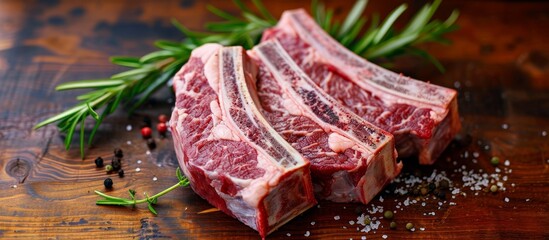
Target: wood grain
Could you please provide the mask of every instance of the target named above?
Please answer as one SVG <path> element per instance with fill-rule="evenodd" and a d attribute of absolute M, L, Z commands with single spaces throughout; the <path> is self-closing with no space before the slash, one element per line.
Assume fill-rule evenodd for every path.
<path fill-rule="evenodd" d="M 216 18 L 206 12 L 206 5 L 210 3 L 232 12 L 237 10 L 227 1 L 168 0 L 164 1 L 13 1 L 7 0 L 0 3 L 0 238 L 16 239 L 259 239 L 256 232 L 220 212 L 198 214 L 212 207 L 189 188 L 181 188 L 161 198 L 156 208 L 160 215 L 154 216 L 143 205 L 135 208 L 96 206 L 94 190 L 104 190 L 103 181 L 108 176 L 114 180 L 114 187 L 108 194 L 125 197 L 129 189 L 135 189 L 141 198 L 145 192 L 152 194 L 174 184 L 177 164 L 170 137 L 161 139 L 155 132 L 157 148 L 149 152 L 138 132 L 144 115 L 155 119 L 159 113 L 169 114 L 173 97 L 168 89 L 162 90 L 132 117 L 122 108 L 104 122 L 84 160 L 80 159 L 77 147 L 65 152 L 63 145 L 64 136 L 52 125 L 33 132 L 32 127 L 38 122 L 73 105 L 78 92 L 54 92 L 55 85 L 72 80 L 106 77 L 122 69 L 108 64 L 107 57 L 113 55 L 141 55 L 152 50 L 152 42 L 157 39 L 178 39 L 182 37 L 169 23 L 173 17 L 194 29 L 201 29 L 203 23 Z M 404 183 L 393 183 L 368 205 L 322 202 L 270 235 L 270 239 L 360 239 L 363 235 L 369 239 L 379 239 L 384 235 L 394 239 L 549 239 L 549 45 L 545 44 L 549 36 L 549 4 L 535 1 L 455 1 L 445 0 L 436 17 L 445 17 L 455 8 L 460 10 L 459 31 L 448 35 L 454 43 L 450 46 L 430 45 L 423 46 L 443 62 L 447 70 L 443 75 L 428 63 L 408 57 L 397 59 L 395 69 L 409 75 L 458 90 L 463 130 L 433 166 L 418 166 L 411 161 L 407 163 L 401 178 L 424 177 L 444 171 L 461 192 L 453 195 L 448 191 L 445 201 L 432 195 L 394 194 L 395 189 L 407 189 Z M 498 168 L 500 177 L 506 176 L 505 191 L 494 193 L 470 189 L 463 177 L 463 172 L 495 174 Z M 357 217 L 363 213 L 379 219 L 383 213 L 367 213 L 374 205 L 395 211 L 396 230 L 390 230 L 388 219 L 380 219 L 380 229 L 366 233 L 357 231 Z M 109 162 L 116 147 L 124 149 L 122 166 L 126 173 L 124 179 L 95 167 L 93 160 L 99 155 Z M 284 9 L 310 6 L 308 1 L 264 1 L 277 17 Z M 366 14 L 379 12 L 385 15 L 400 3 L 396 1 L 370 1 Z M 336 16 L 340 17 L 352 5 L 351 1 L 326 1 L 327 6 L 336 7 Z M 404 19 L 423 5 L 423 1 L 410 1 Z M 489 163 L 493 155 L 510 162 L 509 166 L 501 164 L 496 168 Z M 417 227 L 414 232 L 407 231 L 404 226 L 409 221 Z"/>

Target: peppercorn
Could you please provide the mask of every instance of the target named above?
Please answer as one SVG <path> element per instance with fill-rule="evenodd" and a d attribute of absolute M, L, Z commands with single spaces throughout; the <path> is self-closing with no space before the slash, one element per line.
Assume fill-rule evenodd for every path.
<path fill-rule="evenodd" d="M 392 211 L 388 210 L 384 212 L 384 218 L 388 219 L 392 219 L 394 217 L 394 213 Z"/>
<path fill-rule="evenodd" d="M 414 227 L 413 223 L 409 222 L 408 222 L 405 227 L 406 227 L 407 230 L 412 230 Z"/>
<path fill-rule="evenodd" d="M 147 145 L 150 150 L 151 148 L 151 150 L 156 148 L 156 144 L 154 140 L 155 139 L 150 138 L 148 139 L 147 140 Z"/>
<path fill-rule="evenodd" d="M 417 196 L 418 195 L 420 194 L 420 189 L 419 188 L 415 188 L 415 190 L 414 188 L 412 194 Z"/>
<path fill-rule="evenodd" d="M 141 134 L 144 139 L 147 139 L 151 137 L 152 133 L 152 129 L 149 127 L 143 127 L 141 130 Z"/>
<path fill-rule="evenodd" d="M 439 190 L 435 192 L 435 196 L 436 196 L 441 199 L 443 200 L 446 199 L 446 191 L 443 190 Z"/>
<path fill-rule="evenodd" d="M 369 225 L 371 223 L 371 219 L 368 217 L 367 216 L 364 220 L 364 224 L 367 225 Z"/>
<path fill-rule="evenodd" d="M 166 124 L 161 122 L 162 123 L 158 123 L 157 126 L 157 131 L 161 134 L 159 135 L 165 136 L 165 135 L 167 131 L 167 126 Z"/>
<path fill-rule="evenodd" d="M 434 183 L 429 183 L 428 185 L 428 189 L 429 191 L 433 191 L 436 187 L 436 184 Z"/>
<path fill-rule="evenodd" d="M 390 229 L 396 229 L 397 226 L 396 222 L 392 221 L 391 223 L 390 221 Z"/>
<path fill-rule="evenodd" d="M 104 180 L 104 184 L 105 188 L 110 189 L 113 187 L 113 180 L 111 178 L 107 178 Z"/>
<path fill-rule="evenodd" d="M 115 148 L 114 151 L 114 155 L 119 158 L 122 158 L 123 157 L 123 153 L 122 149 L 118 148 Z"/>
<path fill-rule="evenodd" d="M 366 210 L 367 212 L 367 208 L 363 206 L 357 206 L 355 209 L 355 213 L 358 215 L 360 215 L 364 213 Z"/>
<path fill-rule="evenodd" d="M 163 114 L 162 114 L 158 116 L 158 121 L 161 123 L 165 123 L 169 120 L 168 119 L 167 115 Z"/>
<path fill-rule="evenodd" d="M 119 159 L 117 158 L 113 158 L 112 162 L 111 166 L 112 164 L 112 168 L 114 171 L 118 171 L 121 167 L 121 163 Z"/>
<path fill-rule="evenodd" d="M 440 181 L 439 180 L 438 186 L 439 184 L 439 188 L 444 189 L 448 189 L 449 187 L 449 181 L 445 179 L 444 179 Z"/>
<path fill-rule="evenodd" d="M 117 171 L 119 172 L 118 173 L 119 177 L 122 177 L 120 178 L 124 177 L 124 171 L 125 170 L 121 169 Z"/>
<path fill-rule="evenodd" d="M 103 159 L 101 157 L 97 157 L 95 160 L 96 167 L 99 168 L 103 167 L 104 163 Z"/>
<path fill-rule="evenodd" d="M 500 161 L 499 157 L 494 156 L 494 157 L 491 158 L 491 163 L 493 166 L 497 166 L 498 165 Z"/>
<path fill-rule="evenodd" d="M 109 164 L 110 165 L 106 165 L 105 168 L 105 169 L 107 172 L 111 172 L 113 170 L 113 166 Z"/>
<path fill-rule="evenodd" d="M 145 116 L 143 119 L 143 127 L 151 127 L 152 125 L 151 119 L 149 117 Z"/>
<path fill-rule="evenodd" d="M 421 195 L 426 195 L 428 193 L 428 189 L 424 187 L 423 187 L 420 189 Z"/>
<path fill-rule="evenodd" d="M 491 185 L 490 190 L 492 193 L 496 193 L 498 190 L 498 186 L 496 185 Z"/>

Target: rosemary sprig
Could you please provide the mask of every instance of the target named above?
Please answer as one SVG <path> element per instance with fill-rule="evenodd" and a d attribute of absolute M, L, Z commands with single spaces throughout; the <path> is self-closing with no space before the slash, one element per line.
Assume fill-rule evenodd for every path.
<path fill-rule="evenodd" d="M 313 16 L 321 27 L 341 43 L 347 48 L 369 60 L 374 60 L 380 58 L 392 58 L 404 54 L 413 54 L 424 58 L 430 61 L 443 73 L 444 69 L 441 63 L 425 51 L 417 48 L 418 45 L 428 42 L 434 42 L 444 44 L 451 43 L 442 36 L 459 28 L 454 24 L 460 13 L 455 9 L 445 21 L 435 20 L 430 20 L 441 3 L 441 0 L 436 0 L 431 4 L 427 4 L 422 7 L 408 23 L 403 29 L 399 31 L 394 28 L 394 23 L 407 8 L 407 4 L 402 4 L 391 12 L 381 24 L 378 15 L 374 14 L 370 22 L 369 28 L 365 30 L 364 26 L 367 22 L 367 18 L 362 16 L 367 4 L 368 0 L 358 0 L 349 13 L 343 23 L 332 19 L 334 9 L 327 9 L 320 3 L 316 0 L 312 0 L 312 4 Z"/>
<path fill-rule="evenodd" d="M 61 132 L 66 133 L 65 144 L 66 149 L 70 148 L 74 133 L 80 123 L 80 147 L 81 157 L 84 158 L 85 134 L 85 121 L 90 115 L 96 122 L 89 135 L 87 143 L 89 146 L 104 118 L 113 113 L 121 103 L 127 104 L 136 100 L 130 107 L 130 113 L 147 100 L 149 96 L 169 81 L 183 64 L 187 62 L 193 49 L 205 43 L 215 42 L 225 45 L 239 45 L 249 49 L 259 42 L 261 35 L 265 29 L 274 26 L 277 22 L 260 0 L 252 0 L 258 14 L 254 13 L 240 0 L 234 0 L 235 5 L 240 9 L 240 16 L 235 16 L 213 6 L 208 6 L 208 10 L 222 19 L 222 21 L 205 24 L 207 32 L 191 31 L 177 21 L 171 21 L 186 37 L 182 42 L 158 41 L 154 45 L 160 49 L 140 58 L 130 57 L 112 57 L 111 63 L 130 68 L 130 70 L 116 74 L 108 78 L 68 82 L 57 86 L 56 90 L 91 89 L 91 91 L 78 96 L 79 104 L 59 114 L 38 123 L 34 128 L 36 129 L 56 122 Z M 429 60 L 442 71 L 443 67 L 435 58 L 417 47 L 418 44 L 429 42 L 448 43 L 443 35 L 458 28 L 454 25 L 459 12 L 454 11 L 446 21 L 430 20 L 442 0 L 436 0 L 431 4 L 425 5 L 412 19 L 404 29 L 397 31 L 394 27 L 395 22 L 406 8 L 405 4 L 398 7 L 380 23 L 378 15 L 374 14 L 370 21 L 369 28 L 365 27 L 367 20 L 363 15 L 368 0 L 358 0 L 343 22 L 333 20 L 334 10 L 325 8 L 323 4 L 313 0 L 312 5 L 312 13 L 318 23 L 335 38 L 352 51 L 368 59 L 389 58 L 403 54 L 412 54 L 423 57 Z M 99 115 L 96 111 L 103 111 Z"/>
<path fill-rule="evenodd" d="M 105 199 L 97 200 L 96 203 L 98 205 L 105 205 L 128 206 L 132 206 L 134 207 L 138 204 L 147 203 L 148 209 L 157 216 L 157 212 L 153 206 L 158 202 L 158 198 L 170 192 L 179 187 L 187 187 L 189 184 L 189 180 L 181 173 L 179 168 L 177 168 L 176 173 L 179 181 L 174 185 L 150 197 L 145 193 L 145 199 L 136 199 L 135 193 L 136 194 L 135 190 L 129 189 L 130 198 L 128 199 L 110 196 L 95 189 L 96 194 L 101 196 Z"/>

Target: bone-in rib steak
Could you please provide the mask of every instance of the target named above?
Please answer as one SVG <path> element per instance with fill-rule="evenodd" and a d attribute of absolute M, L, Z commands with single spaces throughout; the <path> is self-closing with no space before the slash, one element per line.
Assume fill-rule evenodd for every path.
<path fill-rule="evenodd" d="M 311 171 L 317 196 L 334 201 L 343 202 L 358 201 L 367 203 L 389 182 L 400 172 L 402 164 L 395 161 L 396 157 L 393 136 L 367 122 L 339 103 L 323 91 L 296 65 L 278 42 L 274 40 L 265 42 L 257 46 L 249 53 L 256 61 L 260 67 L 257 84 L 249 89 L 257 88 L 263 115 L 283 137 L 305 157 L 311 161 Z"/>
<path fill-rule="evenodd" d="M 399 155 L 403 157 L 418 154 L 421 164 L 432 164 L 460 129 L 460 124 L 457 108 L 456 91 L 409 78 L 389 71 L 371 63 L 353 53 L 341 45 L 322 30 L 303 9 L 284 12 L 277 26 L 264 32 L 262 40 L 277 39 L 296 62 L 310 77 L 319 86 L 326 92 L 369 122 L 394 134 Z"/>
<path fill-rule="evenodd" d="M 241 83 L 254 78 L 258 68 L 250 60 L 243 60 L 247 57 L 241 47 L 225 48 L 215 44 L 208 44 L 194 50 L 187 64 L 176 74 L 174 83 L 177 99 L 170 123 L 173 134 L 175 150 L 181 167 L 188 178 L 194 191 L 216 207 L 256 230 L 264 237 L 275 229 L 315 204 L 308 162 L 278 134 L 266 121 L 259 112 L 246 85 Z"/>

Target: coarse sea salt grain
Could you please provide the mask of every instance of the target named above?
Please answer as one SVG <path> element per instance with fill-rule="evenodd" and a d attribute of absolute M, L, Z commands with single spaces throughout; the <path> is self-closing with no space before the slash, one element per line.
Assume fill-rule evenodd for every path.
<path fill-rule="evenodd" d="M 153 179 L 151 180 L 156 181 L 159 179 L 156 177 L 157 176 L 153 177 Z"/>
<path fill-rule="evenodd" d="M 546 135 L 547 137 L 547 131 L 542 131 L 541 134 L 541 136 L 545 137 Z"/>
<path fill-rule="evenodd" d="M 509 202 L 509 198 L 507 197 L 505 197 L 504 200 L 505 202 Z"/>
<path fill-rule="evenodd" d="M 315 220 L 314 222 L 313 220 L 310 224 L 313 226 L 316 224 Z"/>
<path fill-rule="evenodd" d="M 505 160 L 504 165 L 505 166 L 510 166 L 510 161 L 509 160 Z"/>
<path fill-rule="evenodd" d="M 126 128 L 127 131 L 131 131 L 132 129 L 132 125 L 127 125 Z"/>
<path fill-rule="evenodd" d="M 419 230 L 424 231 L 425 231 L 425 228 L 424 227 L 420 227 Z"/>
<path fill-rule="evenodd" d="M 289 238 L 291 235 L 291 233 L 286 233 L 286 234 Z"/>
<path fill-rule="evenodd" d="M 127 145 L 131 145 L 133 143 L 131 141 L 127 141 Z"/>
<path fill-rule="evenodd" d="M 304 235 L 305 237 L 309 237 L 310 235 L 310 231 L 306 231 Z"/>
<path fill-rule="evenodd" d="M 140 168 L 136 168 L 135 170 L 136 172 L 140 172 L 142 170 Z"/>
<path fill-rule="evenodd" d="M 505 130 L 509 128 L 509 125 L 505 123 L 504 124 L 503 123 L 501 127 L 503 127 L 501 128 Z"/>
<path fill-rule="evenodd" d="M 382 235 L 383 240 L 384 239 L 387 239 L 388 237 L 388 236 L 384 234 L 385 235 Z"/>
<path fill-rule="evenodd" d="M 355 223 L 355 221 L 351 220 L 349 222 L 350 225 L 354 225 Z"/>
<path fill-rule="evenodd" d="M 137 160 L 137 164 L 141 164 L 142 162 L 142 160 Z"/>
<path fill-rule="evenodd" d="M 340 220 L 340 216 L 339 215 L 335 215 L 337 216 L 334 216 L 334 220 Z"/>

